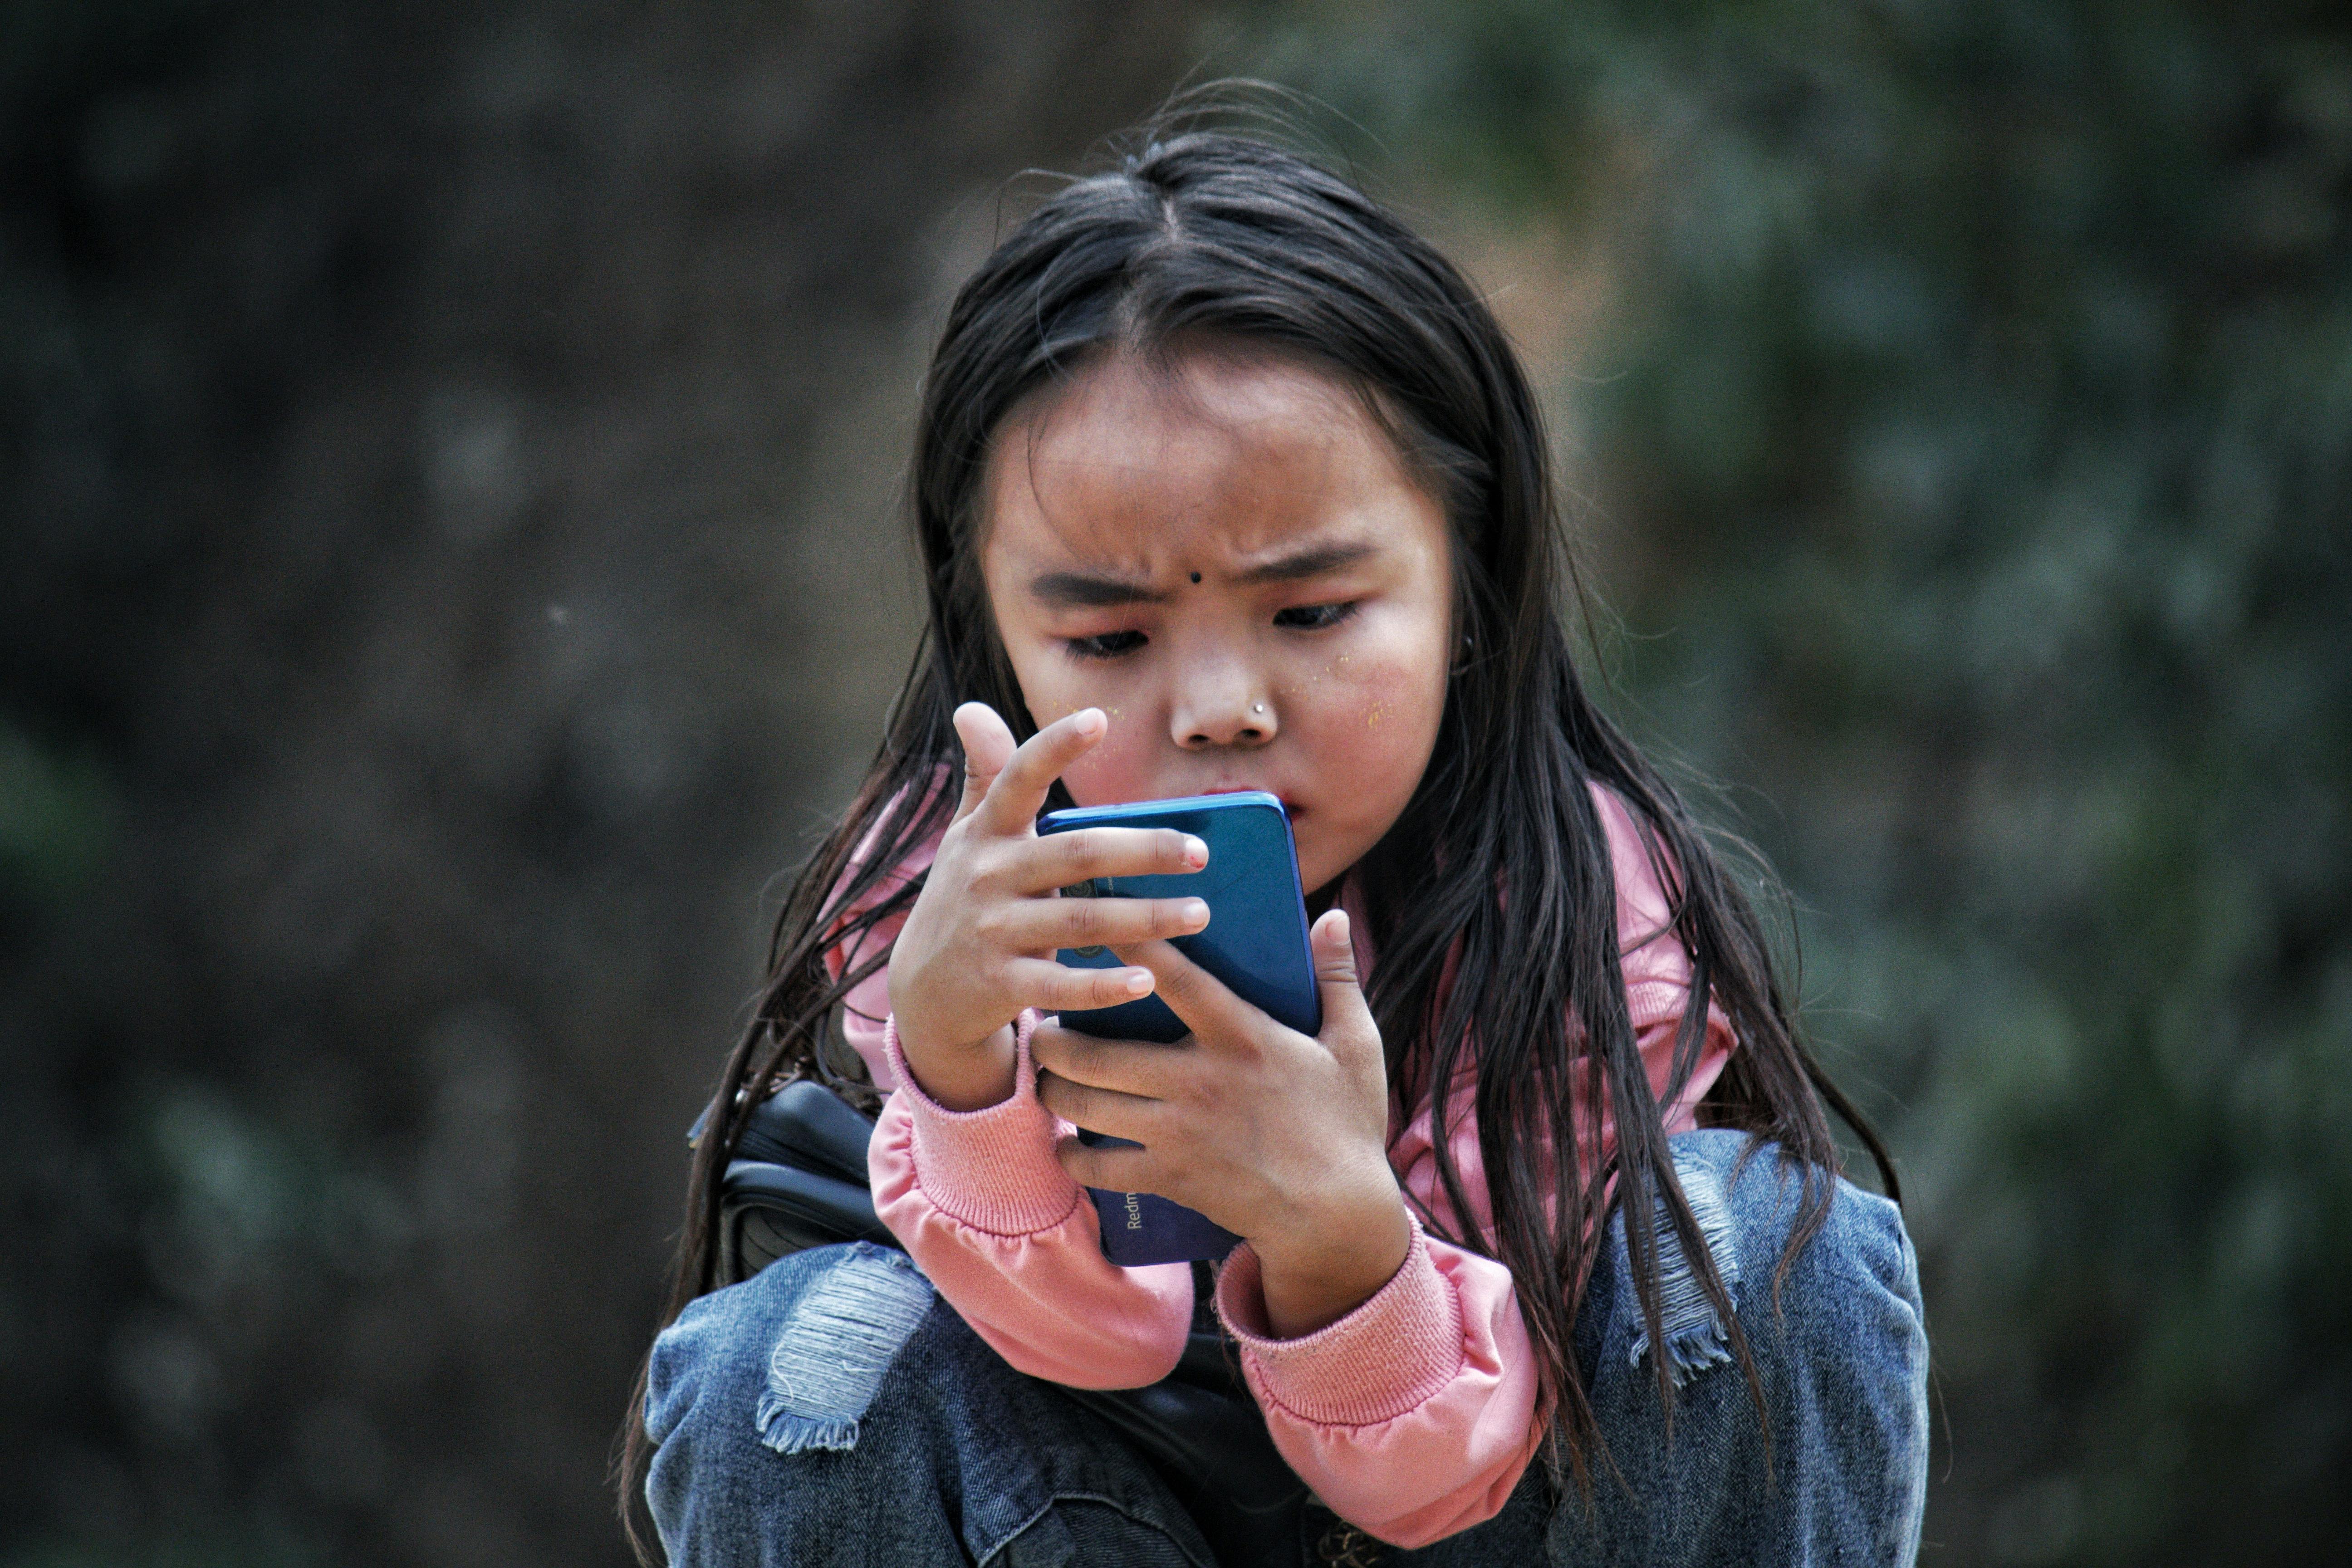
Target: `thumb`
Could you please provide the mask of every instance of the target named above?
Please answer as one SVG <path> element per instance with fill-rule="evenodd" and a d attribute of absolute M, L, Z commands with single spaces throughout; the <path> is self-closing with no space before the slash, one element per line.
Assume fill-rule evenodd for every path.
<path fill-rule="evenodd" d="M 994 780 L 1008 763 L 1015 748 L 1011 731 L 1000 715 L 984 702 L 971 701 L 958 707 L 951 719 L 965 752 L 964 788 L 952 821 L 961 823 L 977 809 Z"/>
<path fill-rule="evenodd" d="M 1349 920 L 1345 911 L 1334 907 L 1317 921 L 1309 932 L 1323 1010 L 1323 1037 L 1328 1046 L 1345 1039 L 1371 1038 L 1378 1055 L 1378 1035 L 1363 994 L 1357 968 Z"/>

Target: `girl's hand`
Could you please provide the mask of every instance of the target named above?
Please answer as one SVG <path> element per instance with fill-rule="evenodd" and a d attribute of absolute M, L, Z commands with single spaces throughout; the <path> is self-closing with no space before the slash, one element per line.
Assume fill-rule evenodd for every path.
<path fill-rule="evenodd" d="M 1001 716 L 974 701 L 953 715 L 968 763 L 963 795 L 890 957 L 888 991 L 900 1047 L 923 1091 L 951 1110 L 971 1110 L 1001 1102 L 1013 1091 L 1014 1054 L 1011 1022 L 1026 1007 L 1053 1011 L 1109 1006 L 1150 994 L 1155 982 L 1149 968 L 1076 969 L 1053 961 L 1057 948 L 1098 945 L 1117 947 L 1202 930 L 1210 913 L 1202 900 L 1059 900 L 1058 888 L 1091 878 L 1196 872 L 1208 863 L 1205 844 L 1176 830 L 1095 827 L 1039 838 L 1034 824 L 1055 778 L 1105 735 L 1108 722 L 1099 710 L 1087 708 L 1046 726 L 1016 749 Z"/>
<path fill-rule="evenodd" d="M 1044 1104 L 1073 1124 L 1143 1144 L 1141 1149 L 1092 1148 L 1067 1139 L 1058 1151 L 1063 1165 L 1083 1185 L 1150 1192 L 1193 1208 L 1250 1241 L 1260 1259 L 1268 1324 L 1278 1338 L 1301 1336 L 1346 1315 L 1392 1279 L 1411 1246 L 1411 1225 L 1386 1151 L 1389 1101 L 1382 1043 L 1357 982 L 1346 913 L 1333 909 L 1311 931 L 1325 1017 L 1319 1039 L 1279 1025 L 1161 941 L 1120 951 L 1152 971 L 1160 997 L 1193 1031 L 1175 1046 L 1102 1040 L 1056 1027 L 1040 1028 L 1032 1040 Z"/>

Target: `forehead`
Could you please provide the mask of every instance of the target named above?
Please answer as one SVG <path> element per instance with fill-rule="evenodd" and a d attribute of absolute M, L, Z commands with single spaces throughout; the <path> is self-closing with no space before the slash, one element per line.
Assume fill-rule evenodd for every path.
<path fill-rule="evenodd" d="M 1102 360 L 1034 400 L 1007 421 L 992 444 L 985 487 L 984 558 L 1079 560 L 1136 574 L 1166 570 L 1177 560 L 1234 563 L 1331 536 L 1369 543 L 1421 542 L 1430 502 L 1363 397 L 1333 376 L 1293 361 L 1195 351 L 1161 363 L 1122 354 Z"/>

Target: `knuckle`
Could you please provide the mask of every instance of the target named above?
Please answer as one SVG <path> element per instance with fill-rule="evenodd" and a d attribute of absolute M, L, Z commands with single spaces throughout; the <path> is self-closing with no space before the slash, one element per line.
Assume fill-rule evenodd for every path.
<path fill-rule="evenodd" d="M 975 847 L 965 872 L 966 885 L 971 893 L 996 896 L 1007 885 L 1013 861 L 1000 846 L 992 844 L 984 847 Z"/>

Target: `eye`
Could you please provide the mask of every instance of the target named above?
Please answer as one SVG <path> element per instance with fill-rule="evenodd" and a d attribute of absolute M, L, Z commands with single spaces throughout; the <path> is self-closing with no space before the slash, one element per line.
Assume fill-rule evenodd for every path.
<path fill-rule="evenodd" d="M 1321 630 L 1334 626 L 1351 617 L 1358 609 L 1358 602 L 1349 601 L 1335 604 L 1289 607 L 1278 612 L 1274 618 L 1275 625 L 1287 629 Z"/>
<path fill-rule="evenodd" d="M 1142 633 L 1131 630 L 1122 630 L 1099 635 L 1066 639 L 1066 645 L 1073 657 L 1088 659 L 1104 659 L 1114 658 L 1145 646 L 1148 640 Z"/>

